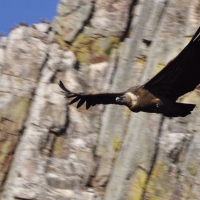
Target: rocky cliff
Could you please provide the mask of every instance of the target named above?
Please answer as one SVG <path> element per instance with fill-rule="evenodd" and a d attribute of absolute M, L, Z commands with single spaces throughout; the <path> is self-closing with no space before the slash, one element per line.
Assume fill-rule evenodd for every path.
<path fill-rule="evenodd" d="M 74 104 L 69 106 L 63 94 L 58 86 L 59 79 L 72 91 L 86 91 L 111 90 L 120 91 L 134 85 L 144 83 L 165 66 L 169 60 L 176 56 L 189 41 L 199 25 L 200 13 L 200 2 L 195 0 L 74 0 L 61 0 L 58 5 L 58 15 L 51 24 L 45 23 L 37 24 L 27 27 L 22 24 L 11 31 L 8 37 L 2 36 L 0 40 L 0 171 L 1 200 L 23 199 L 36 200 L 73 199 L 92 200 L 198 200 L 200 195 L 199 178 L 200 149 L 199 96 L 198 90 L 184 96 L 180 101 L 196 103 L 196 107 L 192 114 L 184 118 L 169 119 L 157 114 L 137 113 L 132 113 L 125 107 L 110 105 L 105 107 L 101 105 L 85 110 L 84 106 L 77 110 Z"/>

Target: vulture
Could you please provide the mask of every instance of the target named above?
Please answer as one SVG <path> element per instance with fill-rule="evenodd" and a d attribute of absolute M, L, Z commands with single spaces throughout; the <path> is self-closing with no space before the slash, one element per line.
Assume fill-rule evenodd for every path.
<path fill-rule="evenodd" d="M 70 103 L 71 104 L 78 102 L 77 107 L 78 109 L 82 104 L 86 103 L 86 109 L 87 109 L 98 104 L 115 104 L 127 106 L 132 112 L 136 112 L 159 113 L 165 116 L 170 117 L 184 117 L 191 113 L 195 106 L 195 104 L 192 104 L 176 102 L 178 98 L 187 93 L 195 89 L 200 82 L 200 26 L 199 28 L 185 48 L 172 60 L 157 74 L 151 79 L 143 85 L 134 86 L 122 92 L 106 93 L 77 93 L 69 91 L 60 80 L 59 87 L 66 92 L 66 98 L 73 98 Z"/>

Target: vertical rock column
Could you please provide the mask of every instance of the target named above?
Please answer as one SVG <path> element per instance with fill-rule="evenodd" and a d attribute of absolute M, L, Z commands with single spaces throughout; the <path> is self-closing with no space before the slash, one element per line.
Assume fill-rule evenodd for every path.
<path fill-rule="evenodd" d="M 1 37 L 0 60 L 1 71 L 0 78 L 0 144 L 0 186 L 4 180 L 12 159 L 15 148 L 19 140 L 24 126 L 24 122 L 27 116 L 31 100 L 35 89 L 37 84 L 38 79 L 40 75 L 40 71 L 46 59 L 46 44 L 40 41 L 45 35 L 44 33 L 40 33 L 36 30 L 25 27 L 21 27 L 14 30 L 10 33 L 9 37 Z"/>

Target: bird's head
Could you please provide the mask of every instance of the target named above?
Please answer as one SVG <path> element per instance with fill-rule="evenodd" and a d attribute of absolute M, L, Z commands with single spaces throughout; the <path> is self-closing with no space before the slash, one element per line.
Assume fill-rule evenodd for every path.
<path fill-rule="evenodd" d="M 137 100 L 137 96 L 131 92 L 128 92 L 126 93 L 122 96 L 116 98 L 116 102 L 121 105 L 125 105 L 130 108 L 132 108 L 135 104 L 136 106 Z"/>
<path fill-rule="evenodd" d="M 116 102 L 121 105 L 126 105 L 127 103 L 127 99 L 125 95 L 121 96 L 116 98 Z"/>

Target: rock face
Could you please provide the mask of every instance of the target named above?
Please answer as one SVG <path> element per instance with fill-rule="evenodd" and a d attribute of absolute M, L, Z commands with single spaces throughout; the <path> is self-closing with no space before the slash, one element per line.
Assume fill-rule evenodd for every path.
<path fill-rule="evenodd" d="M 135 114 L 130 112 L 127 108 L 111 105 L 104 107 L 100 105 L 87 110 L 82 106 L 78 111 L 74 105 L 69 106 L 57 83 L 61 80 L 71 91 L 123 90 L 131 86 L 145 82 L 165 66 L 169 60 L 176 56 L 188 42 L 198 27 L 200 16 L 199 11 L 200 3 L 196 0 L 151 0 L 147 1 L 113 0 L 61 0 L 58 5 L 58 15 L 52 24 L 45 23 L 35 24 L 30 27 L 21 26 L 11 31 L 8 37 L 2 36 L 0 40 L 0 172 L 1 200 L 27 199 L 42 200 L 66 199 L 95 200 L 148 200 L 152 199 L 161 200 L 198 200 L 200 195 L 199 180 L 199 169 L 200 156 L 199 142 L 200 138 L 199 121 L 200 112 L 199 107 L 199 94 L 198 90 L 184 96 L 180 101 L 196 103 L 196 107 L 192 114 L 184 118 L 169 119 L 156 114 L 139 113 Z"/>

